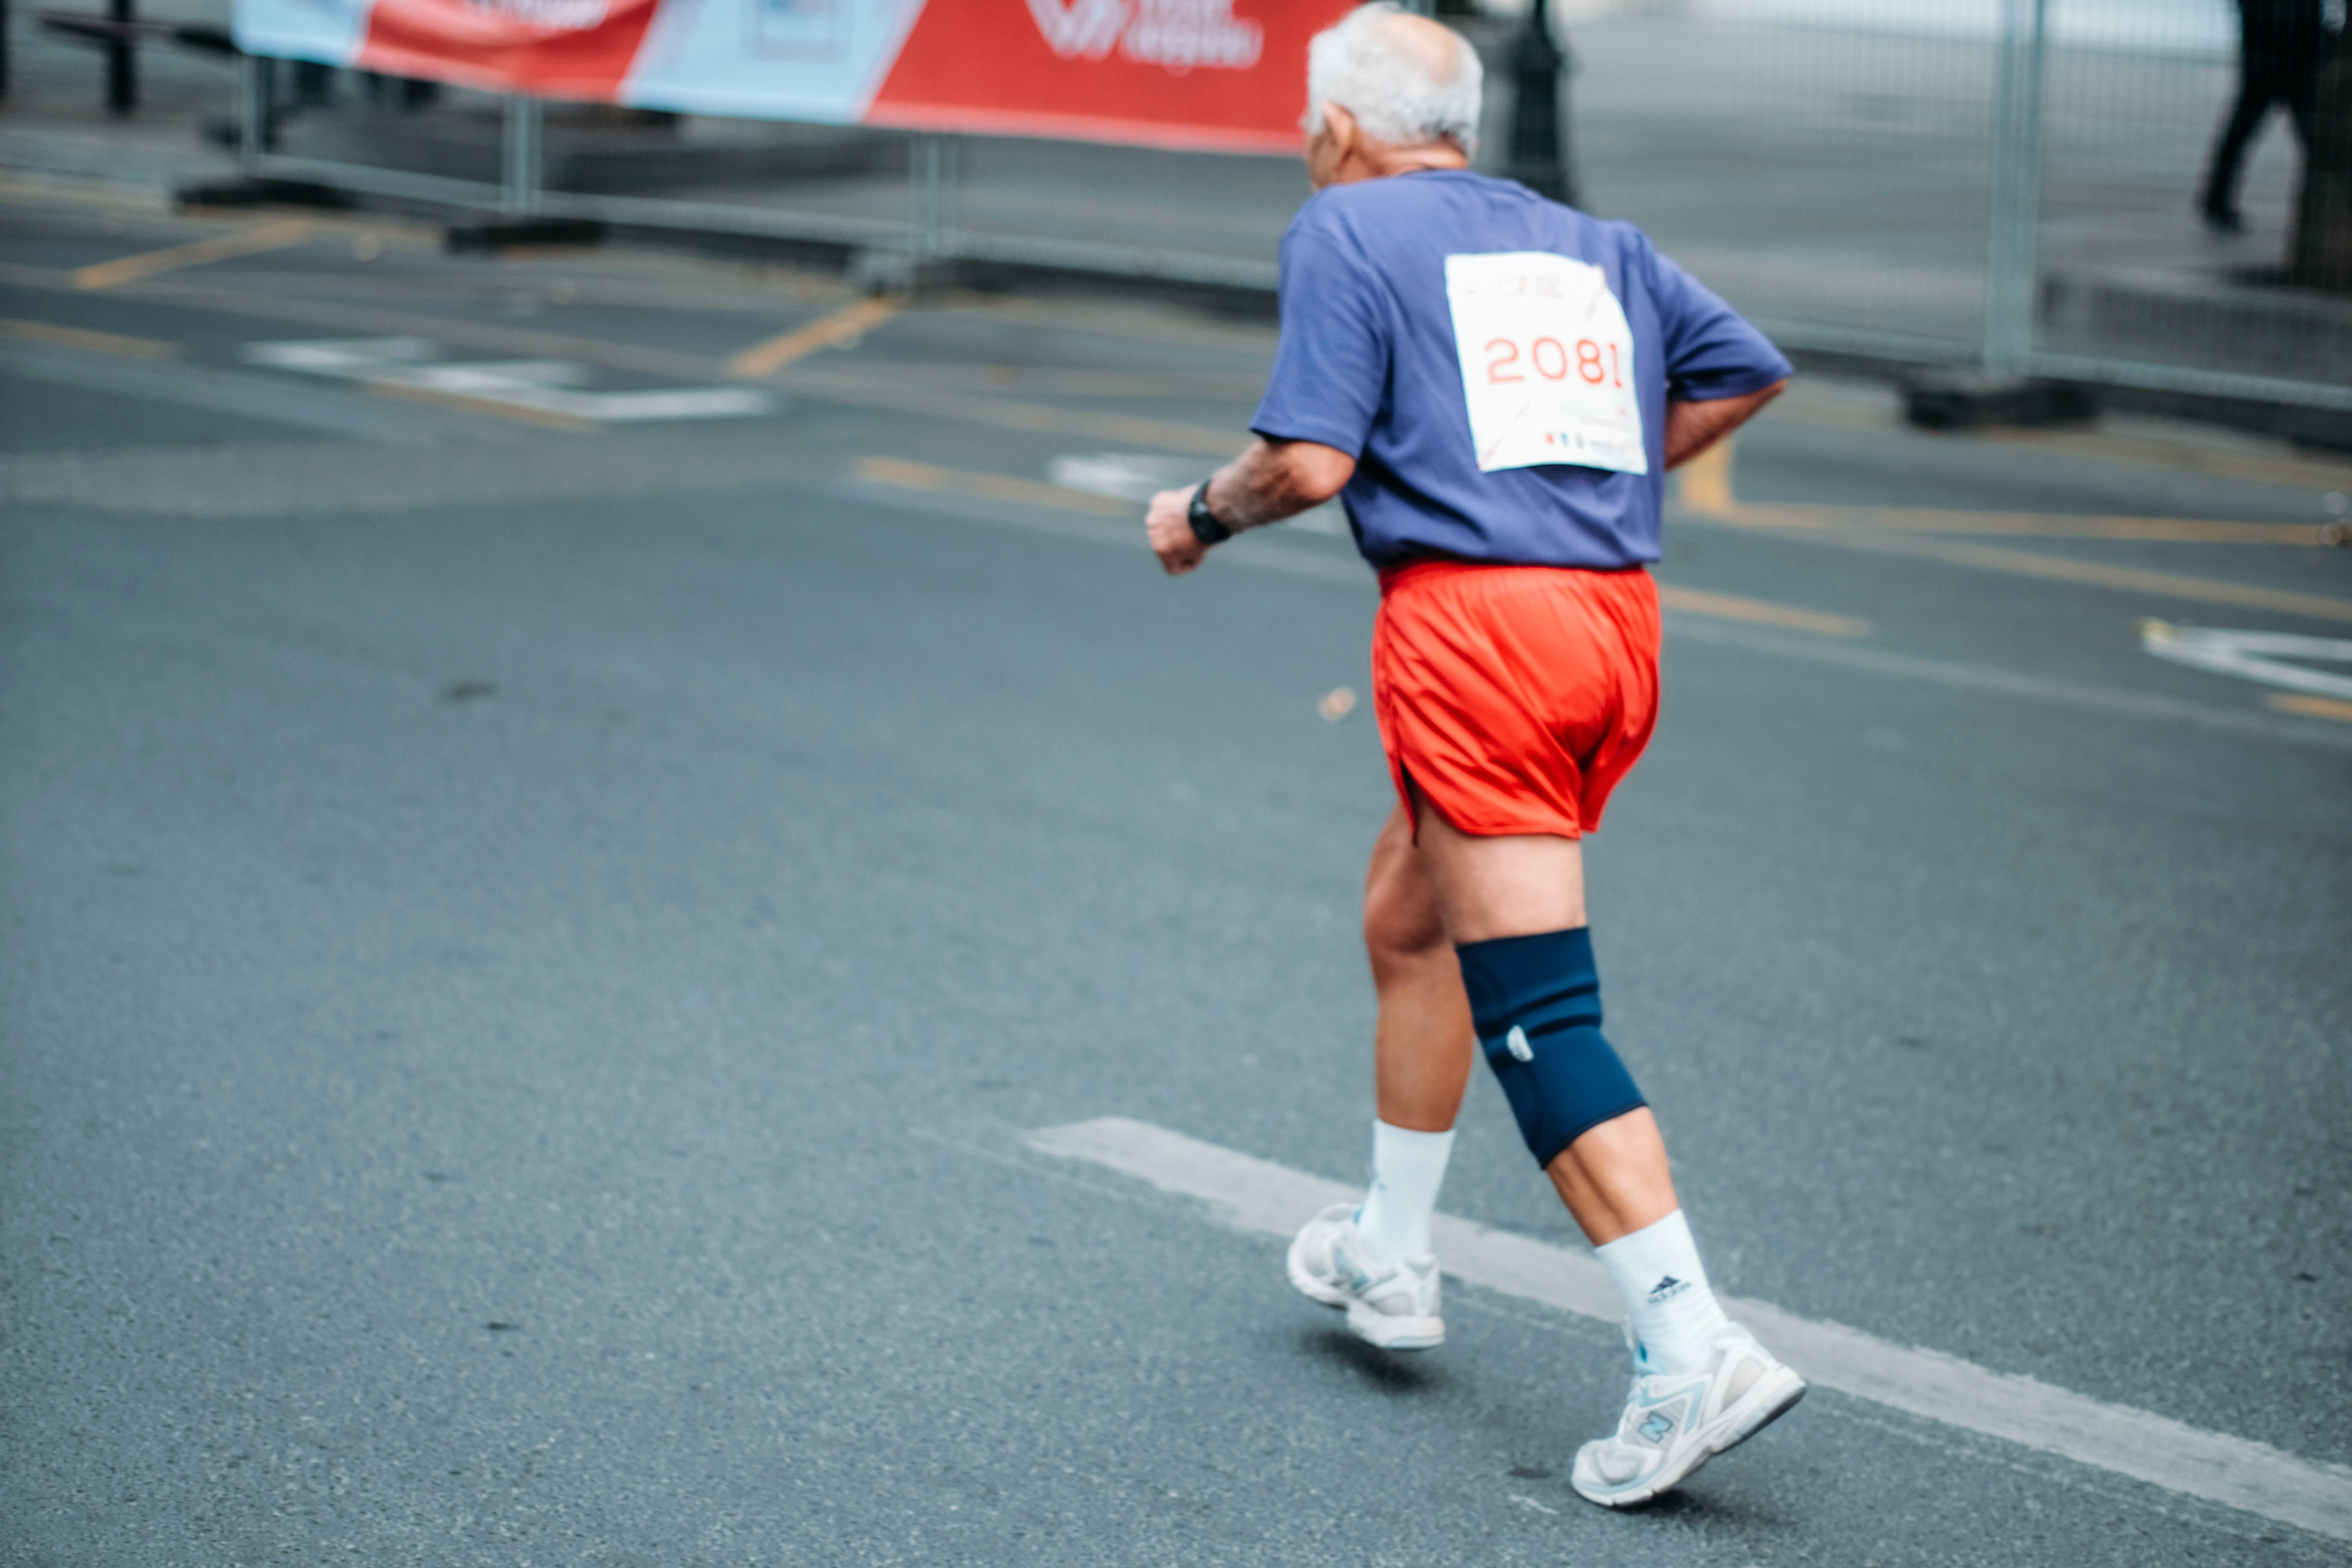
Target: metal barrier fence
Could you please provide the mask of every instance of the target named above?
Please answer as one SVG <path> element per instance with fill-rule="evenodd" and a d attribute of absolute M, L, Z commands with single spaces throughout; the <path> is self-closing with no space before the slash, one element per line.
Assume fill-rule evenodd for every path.
<path fill-rule="evenodd" d="M 330 127 L 329 146 L 278 151 L 269 60 L 244 59 L 237 91 L 241 170 L 249 177 L 313 185 L 514 219 L 572 219 L 632 228 L 842 247 L 883 279 L 940 260 L 992 263 L 1268 292 L 1277 279 L 1272 244 L 1286 214 L 1270 214 L 1255 226 L 1263 241 L 1223 253 L 1120 240 L 1114 226 L 1097 237 L 966 226 L 959 221 L 961 174 L 970 150 L 989 141 L 946 134 L 884 132 L 841 127 L 795 127 L 694 117 L 698 130 L 731 126 L 745 133 L 739 139 L 709 138 L 668 148 L 652 170 L 594 182 L 598 189 L 548 175 L 547 104 L 525 97 L 500 99 L 494 130 L 477 120 L 474 137 L 453 133 L 427 152 L 403 125 L 417 119 L 389 109 Z M 862 202 L 816 202 L 854 174 L 877 175 L 892 156 L 904 158 L 904 185 L 878 202 L 873 177 L 858 182 Z M 640 195 L 614 184 L 685 186 L 688 195 Z M 603 163 L 625 163 L 630 148 L 605 148 Z M 440 118 L 444 132 L 464 125 L 463 110 Z M 434 163 L 467 168 L 460 174 L 417 167 Z"/>
<path fill-rule="evenodd" d="M 2352 300 L 2282 288 L 2299 154 L 2283 113 L 2273 119 L 2245 170 L 2243 234 L 2212 232 L 2197 210 L 2210 148 L 2236 90 L 2236 8 L 2226 0 L 1696 0 L 1682 8 L 1590 20 L 1576 29 L 1575 119 L 1586 199 L 1595 209 L 1637 220 L 1670 252 L 1790 344 L 1927 363 L 2352 410 Z"/>
<path fill-rule="evenodd" d="M 2274 120 L 2246 168 L 2243 234 L 2213 233 L 2197 211 L 2210 149 L 2236 88 L 2236 9 L 2223 0 L 1620 0 L 1615 15 L 1580 16 L 1564 32 L 1575 61 L 1568 118 L 1583 200 L 1594 212 L 1637 220 L 1664 248 L 1790 345 L 1899 362 L 2352 411 L 2352 300 L 2281 287 L 2298 153 L 2283 115 Z M 541 105 L 519 99 L 505 104 L 495 175 L 464 178 L 357 163 L 352 156 L 266 152 L 260 62 L 247 62 L 243 110 L 247 172 L 482 210 L 845 246 L 883 258 L 996 261 L 1253 289 L 1274 285 L 1273 239 L 1304 188 L 1261 160 L 1226 160 L 1171 233 L 1136 234 L 1107 195 L 1079 222 L 963 221 L 958 213 L 959 166 L 1000 154 L 991 142 L 911 137 L 903 206 L 888 211 L 867 179 L 862 203 L 795 201 L 809 182 L 745 177 L 719 195 L 639 195 L 543 178 Z M 810 129 L 792 156 L 873 160 L 875 138 Z M 1465 22 L 1488 58 L 1490 94 L 1507 98 L 1508 20 Z M 1500 164 L 1509 105 L 1491 110 L 1482 165 Z M 706 138 L 705 158 L 734 155 Z"/>

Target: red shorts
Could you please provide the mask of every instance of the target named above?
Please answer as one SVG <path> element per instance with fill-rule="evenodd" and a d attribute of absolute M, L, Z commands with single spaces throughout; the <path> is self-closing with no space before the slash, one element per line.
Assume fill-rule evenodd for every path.
<path fill-rule="evenodd" d="M 1642 754 L 1656 723 L 1661 622 L 1655 584 L 1644 570 L 1602 571 L 1433 562 L 1385 574 L 1371 648 L 1374 709 L 1396 787 L 1409 815 L 1415 809 L 1407 779 L 1454 826 L 1471 836 L 1547 835 L 1575 838 L 1598 826 L 1611 791 Z"/>

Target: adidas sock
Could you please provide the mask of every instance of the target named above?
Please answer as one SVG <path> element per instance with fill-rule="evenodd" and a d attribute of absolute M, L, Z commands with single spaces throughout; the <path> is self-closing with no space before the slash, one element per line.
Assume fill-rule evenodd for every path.
<path fill-rule="evenodd" d="M 1662 1220 L 1596 1248 L 1626 1305 L 1633 1331 L 1651 1371 L 1675 1373 L 1696 1370 L 1706 1362 L 1715 1335 L 1728 1321 L 1709 1286 L 1684 1214 L 1678 1209 Z"/>
<path fill-rule="evenodd" d="M 1356 1220 L 1367 1248 L 1382 1263 L 1431 1254 L 1430 1226 L 1454 1137 L 1454 1131 L 1423 1132 L 1396 1127 L 1376 1120 L 1374 1132 L 1373 1182 Z"/>

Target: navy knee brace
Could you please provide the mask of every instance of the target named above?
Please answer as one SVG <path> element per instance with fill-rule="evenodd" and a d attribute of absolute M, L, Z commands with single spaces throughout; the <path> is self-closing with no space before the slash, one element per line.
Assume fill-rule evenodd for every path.
<path fill-rule="evenodd" d="M 1587 1130 L 1646 1104 L 1617 1055 L 1602 1035 L 1598 977 L 1587 929 L 1577 929 L 1459 944 L 1456 949 L 1480 1044 L 1506 1094 L 1530 1152 L 1544 1167 Z"/>

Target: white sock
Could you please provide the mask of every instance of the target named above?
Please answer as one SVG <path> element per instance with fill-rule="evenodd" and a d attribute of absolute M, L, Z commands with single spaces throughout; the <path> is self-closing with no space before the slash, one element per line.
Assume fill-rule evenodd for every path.
<path fill-rule="evenodd" d="M 1709 1286 L 1685 1217 L 1679 1208 L 1663 1219 L 1595 1249 L 1622 1297 L 1650 1371 L 1675 1373 L 1696 1370 L 1707 1361 L 1715 1335 L 1728 1321 Z"/>
<path fill-rule="evenodd" d="M 1358 1226 L 1369 1251 L 1381 1263 L 1431 1255 L 1430 1226 L 1454 1138 L 1454 1131 L 1432 1133 L 1398 1128 L 1376 1120 L 1374 1132 L 1373 1182 L 1358 1215 Z"/>

